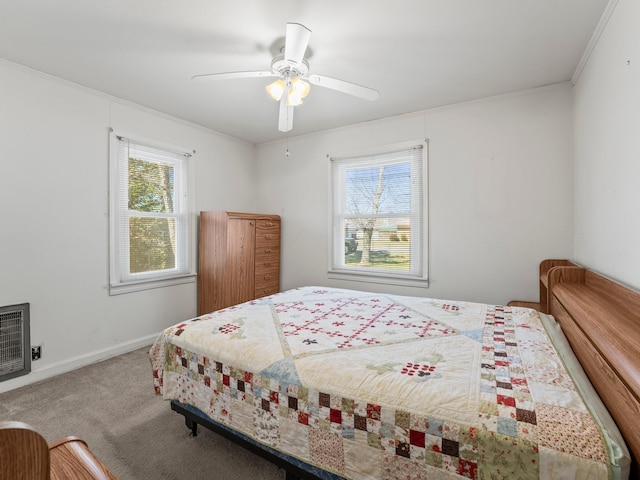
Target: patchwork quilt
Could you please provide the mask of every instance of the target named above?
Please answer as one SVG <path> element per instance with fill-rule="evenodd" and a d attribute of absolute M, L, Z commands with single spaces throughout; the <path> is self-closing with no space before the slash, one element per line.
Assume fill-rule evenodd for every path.
<path fill-rule="evenodd" d="M 528 479 L 613 478 L 615 469 L 610 466 L 611 448 L 565 367 L 535 310 L 318 287 L 303 287 L 231 307 L 177 324 L 161 333 L 150 351 L 156 393 L 195 407 L 216 421 L 302 461 L 349 479 Z"/>

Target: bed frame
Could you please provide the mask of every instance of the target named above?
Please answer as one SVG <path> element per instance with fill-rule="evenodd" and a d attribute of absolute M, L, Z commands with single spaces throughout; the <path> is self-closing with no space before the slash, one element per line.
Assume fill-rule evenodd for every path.
<path fill-rule="evenodd" d="M 186 425 L 191 431 L 192 436 L 197 436 L 198 424 L 226 438 L 278 466 L 286 472 L 286 480 L 340 480 L 344 478 L 298 460 L 258 442 L 212 419 L 195 407 L 171 400 L 171 409 L 184 416 Z"/>
<path fill-rule="evenodd" d="M 620 429 L 632 456 L 631 479 L 640 478 L 640 369 L 640 293 L 604 277 L 588 269 L 573 265 L 553 267 L 548 273 L 547 284 L 549 295 L 549 311 L 560 324 L 572 348 L 596 390 Z"/>
<path fill-rule="evenodd" d="M 604 277 L 588 269 L 568 261 L 546 260 L 541 264 L 541 283 L 544 275 L 544 298 L 538 303 L 513 301 L 508 305 L 544 307 L 560 324 L 572 348 L 596 390 L 618 426 L 626 442 L 632 458 L 630 479 L 640 479 L 640 293 Z M 302 479 L 314 479 L 333 480 L 342 478 L 291 458 L 241 435 L 214 421 L 195 408 L 173 401 L 170 408 L 185 416 L 185 423 L 195 437 L 198 423 L 224 436 L 273 462 L 285 470 L 287 480 Z"/>

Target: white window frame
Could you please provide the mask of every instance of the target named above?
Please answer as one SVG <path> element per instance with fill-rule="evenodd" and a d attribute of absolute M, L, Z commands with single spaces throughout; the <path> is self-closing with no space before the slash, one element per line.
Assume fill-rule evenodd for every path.
<path fill-rule="evenodd" d="M 193 198 L 194 184 L 192 163 L 194 157 L 183 148 L 166 145 L 156 142 L 129 136 L 110 129 L 110 160 L 109 164 L 110 178 L 109 186 L 110 208 L 109 212 L 110 222 L 110 267 L 109 290 L 110 295 L 115 295 L 186 283 L 194 283 L 196 278 L 195 261 L 195 242 Z M 162 163 L 171 163 L 174 167 L 174 206 L 175 214 L 136 212 L 135 216 L 163 217 L 168 216 L 176 219 L 176 236 L 178 245 L 176 259 L 176 268 L 169 270 L 131 273 L 129 269 L 129 219 L 134 212 L 128 210 L 128 156 L 120 154 L 126 142 L 157 151 L 162 158 Z"/>
<path fill-rule="evenodd" d="M 329 243 L 328 278 L 352 281 L 429 288 L 428 269 L 428 140 L 417 141 L 405 142 L 354 153 L 329 156 L 330 161 L 329 174 Z M 412 227 L 411 257 L 416 260 L 409 272 L 395 272 L 384 269 L 373 269 L 369 267 L 347 266 L 345 262 L 344 233 L 345 205 L 340 205 L 334 182 L 344 181 L 343 171 L 348 167 L 365 162 L 371 162 L 375 156 L 377 163 L 386 163 L 377 157 L 390 153 L 404 151 L 412 148 L 421 148 L 422 154 L 421 165 L 412 164 L 412 174 L 418 175 L 422 187 L 421 191 L 412 190 L 412 210 L 414 206 L 418 211 L 411 211 L 413 220 L 418 220 L 419 225 Z M 381 215 L 386 218 L 391 215 Z"/>

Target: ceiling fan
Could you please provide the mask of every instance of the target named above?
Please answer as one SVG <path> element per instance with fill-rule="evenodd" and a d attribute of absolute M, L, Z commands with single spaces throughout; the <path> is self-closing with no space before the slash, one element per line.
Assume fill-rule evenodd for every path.
<path fill-rule="evenodd" d="M 245 71 L 196 75 L 191 78 L 195 80 L 222 80 L 257 77 L 278 77 L 278 79 L 266 87 L 267 91 L 275 101 L 280 101 L 278 129 L 283 132 L 290 131 L 293 127 L 293 110 L 296 105 L 300 105 L 310 90 L 310 84 L 335 90 L 364 99 L 372 101 L 378 98 L 380 94 L 377 90 L 335 78 L 313 74 L 309 75 L 309 64 L 304 54 L 310 54 L 307 48 L 312 31 L 300 23 L 287 23 L 284 45 L 271 61 L 271 71 Z"/>

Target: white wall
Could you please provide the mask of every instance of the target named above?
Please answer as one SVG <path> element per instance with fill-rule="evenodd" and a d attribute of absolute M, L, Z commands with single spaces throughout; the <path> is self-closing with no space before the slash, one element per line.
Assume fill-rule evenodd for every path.
<path fill-rule="evenodd" d="M 0 238 L 0 306 L 29 302 L 31 309 L 31 344 L 43 344 L 43 358 L 32 364 L 32 374 L 0 383 L 1 392 L 149 343 L 165 327 L 196 314 L 196 283 L 113 296 L 108 295 L 108 128 L 164 143 L 195 149 L 196 210 L 217 209 L 254 210 L 256 205 L 253 145 L 223 136 L 189 124 L 29 70 L 9 63 L 0 63 Z"/>
<path fill-rule="evenodd" d="M 512 299 L 534 300 L 538 298 L 537 264 L 545 258 L 571 258 L 573 251 L 572 97 L 570 86 L 563 85 L 396 117 L 326 132 L 258 146 L 256 151 L 260 209 L 283 216 L 281 288 L 291 288 L 303 285 L 323 285 L 494 303 L 505 303 Z M 429 191 L 430 289 L 387 286 L 327 279 L 329 163 L 327 156 L 422 138 L 429 138 Z"/>
<path fill-rule="evenodd" d="M 41 74 L 7 62 L 0 62 L 0 226 L 0 305 L 31 302 L 31 344 L 43 344 L 43 358 L 32 364 L 32 374 L 0 383 L 1 392 L 150 343 L 160 329 L 196 314 L 196 283 L 114 296 L 108 296 L 108 128 L 144 138 L 195 150 L 196 211 L 214 209 L 275 213 L 283 216 L 282 288 L 317 284 L 497 303 L 537 297 L 537 264 L 546 257 L 572 257 L 573 195 L 571 89 L 565 85 L 411 114 L 289 140 L 290 157 L 285 157 L 285 141 L 256 147 L 173 118 Z M 430 289 L 392 288 L 327 279 L 328 219 L 328 155 L 428 137 L 430 148 L 429 169 Z"/>
<path fill-rule="evenodd" d="M 638 142 L 640 138 L 640 3 L 636 0 L 619 0 L 575 86 L 575 205 L 575 255 L 576 261 L 632 287 L 640 290 L 640 162 Z"/>

